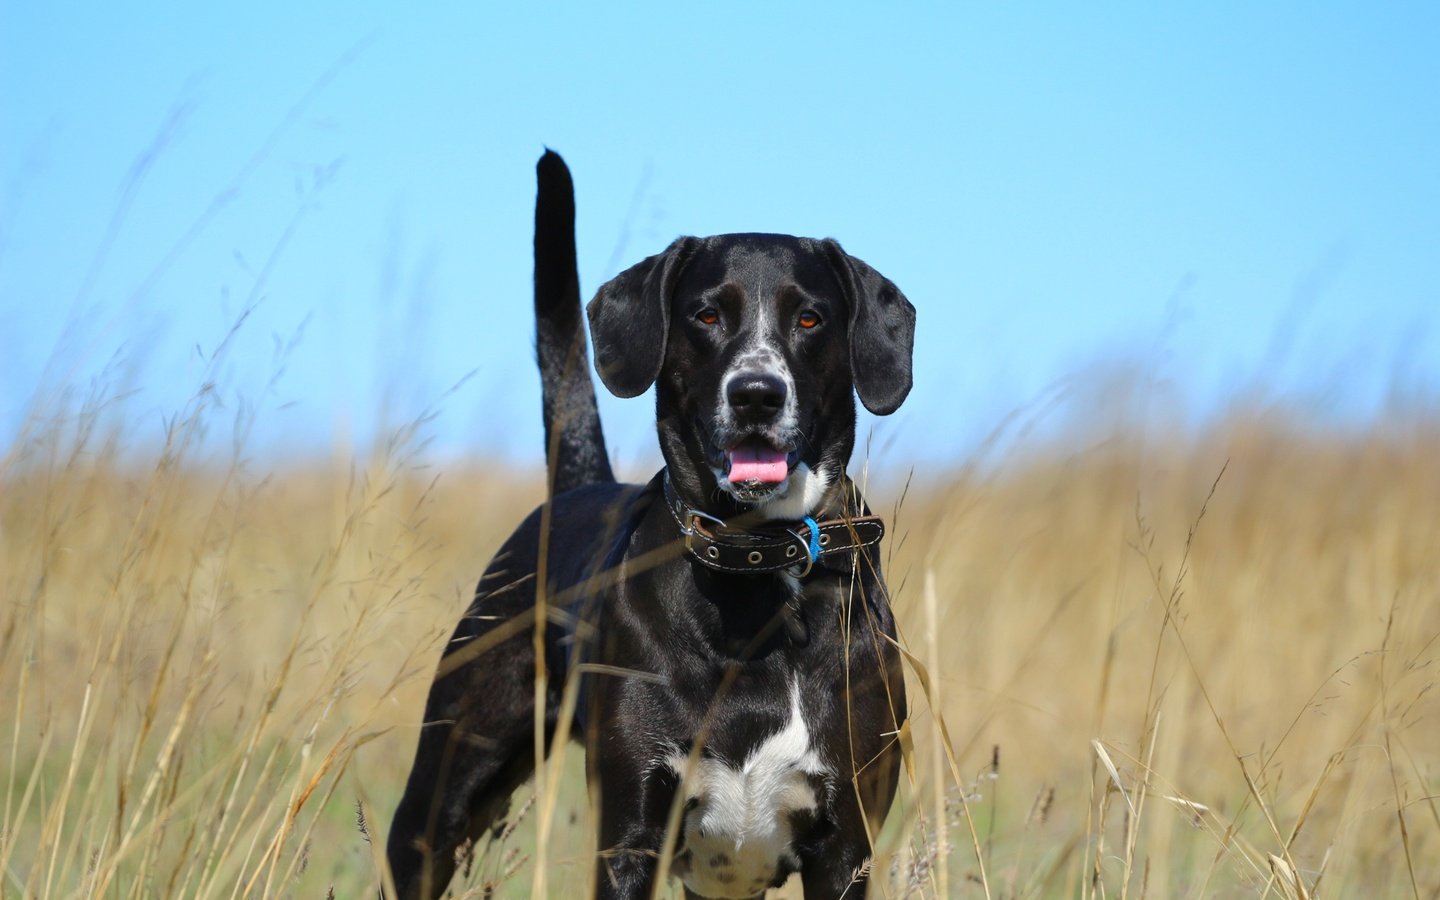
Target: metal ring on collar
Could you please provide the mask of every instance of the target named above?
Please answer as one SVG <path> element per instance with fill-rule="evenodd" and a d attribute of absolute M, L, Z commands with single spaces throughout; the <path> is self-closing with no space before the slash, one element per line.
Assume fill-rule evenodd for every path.
<path fill-rule="evenodd" d="M 790 533 L 801 546 L 805 548 L 804 558 L 801 562 L 797 562 L 796 566 L 803 564 L 805 568 L 793 576 L 802 580 L 813 568 L 815 560 L 810 557 L 808 540 L 795 529 L 788 529 Z M 787 557 L 794 556 L 793 551 L 799 552 L 795 546 L 791 545 L 787 550 Z"/>

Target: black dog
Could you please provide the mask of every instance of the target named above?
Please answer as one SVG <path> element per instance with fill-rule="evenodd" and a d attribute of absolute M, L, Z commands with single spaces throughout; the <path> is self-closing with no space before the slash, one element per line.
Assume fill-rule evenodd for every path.
<path fill-rule="evenodd" d="M 876 547 L 883 530 L 845 474 L 854 443 L 855 395 L 875 414 L 893 413 L 910 391 L 914 309 L 895 285 L 832 242 L 758 233 L 681 239 L 605 284 L 588 307 L 598 374 L 612 393 L 631 398 L 655 384 L 659 440 L 667 467 L 646 486 L 617 484 L 612 476 L 586 365 L 575 262 L 573 194 L 569 171 L 549 152 L 539 161 L 535 243 L 537 338 L 551 468 L 551 500 L 523 521 L 491 563 L 440 664 L 427 704 L 416 759 L 390 832 L 387 858 L 403 898 L 439 896 L 454 873 L 456 848 L 493 826 L 535 766 L 537 726 L 547 748 L 559 732 L 585 741 L 590 781 L 600 787 L 597 892 L 604 897 L 649 897 L 663 864 L 683 882 L 688 896 L 753 898 L 799 870 L 807 897 L 861 896 L 874 835 L 890 806 L 899 772 L 896 732 L 906 715 L 903 681 Z M 543 616 L 543 710 L 537 721 L 536 610 Z M 667 846 L 667 821 L 679 824 Z"/>

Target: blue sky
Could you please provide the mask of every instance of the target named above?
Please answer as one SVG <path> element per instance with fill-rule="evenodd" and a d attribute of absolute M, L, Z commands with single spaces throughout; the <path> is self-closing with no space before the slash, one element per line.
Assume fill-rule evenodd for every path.
<path fill-rule="evenodd" d="M 683 233 L 765 230 L 833 237 L 898 283 L 919 310 L 915 393 L 879 434 L 906 457 L 960 459 L 1013 410 L 1029 407 L 1056 385 L 1105 383 L 1104 373 L 1138 366 L 1160 379 L 1193 421 L 1255 390 L 1341 421 L 1371 414 L 1395 388 L 1431 403 L 1440 384 L 1440 53 L 1440 8 L 1432 4 L 974 5 L 783 4 L 356 7 L 352 4 L 255 2 L 235 7 L 57 3 L 0 5 L 0 444 L 10 442 L 34 400 L 54 411 L 57 389 L 101 378 L 131 392 L 122 407 L 136 441 L 152 439 L 206 378 L 206 361 L 248 308 L 216 371 L 227 417 L 241 398 L 259 408 L 253 453 L 314 452 L 436 408 L 428 429 L 437 452 L 539 456 L 538 400 L 528 310 L 533 162 L 545 145 L 564 153 L 577 179 L 582 292 Z M 607 430 L 622 462 L 652 459 L 649 402 L 604 399 Z M 1084 419 L 1090 393 L 1059 416 Z"/>

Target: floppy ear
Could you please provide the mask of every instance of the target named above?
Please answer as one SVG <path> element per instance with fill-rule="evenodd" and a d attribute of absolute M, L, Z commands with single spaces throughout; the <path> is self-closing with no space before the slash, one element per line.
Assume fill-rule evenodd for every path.
<path fill-rule="evenodd" d="M 635 397 L 655 383 L 664 359 L 669 326 L 671 297 L 678 278 L 696 243 L 695 238 L 683 237 L 673 242 L 664 252 L 648 258 L 624 271 L 602 286 L 587 306 L 593 344 L 596 371 L 607 388 L 619 397 Z"/>
<path fill-rule="evenodd" d="M 827 239 L 824 245 L 850 305 L 849 341 L 852 376 L 856 391 L 865 408 L 877 415 L 890 415 L 901 405 L 912 387 L 912 358 L 915 317 L 914 307 L 894 284 L 864 262 L 844 252 L 837 242 Z"/>

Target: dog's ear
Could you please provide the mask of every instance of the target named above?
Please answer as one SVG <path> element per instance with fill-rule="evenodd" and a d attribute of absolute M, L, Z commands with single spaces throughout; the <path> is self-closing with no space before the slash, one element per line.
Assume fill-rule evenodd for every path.
<path fill-rule="evenodd" d="M 650 257 L 622 272 L 600 288 L 587 307 L 594 349 L 595 368 L 604 385 L 618 397 L 634 397 L 648 389 L 657 379 L 664 359 L 670 319 L 670 307 L 674 289 L 684 265 L 697 243 L 695 238 L 681 237 L 661 253 Z"/>
<path fill-rule="evenodd" d="M 846 253 L 836 241 L 827 239 L 823 244 L 850 305 L 849 339 L 852 376 L 856 391 L 865 408 L 877 415 L 889 415 L 899 408 L 911 389 L 915 310 L 896 285 L 862 261 Z"/>

